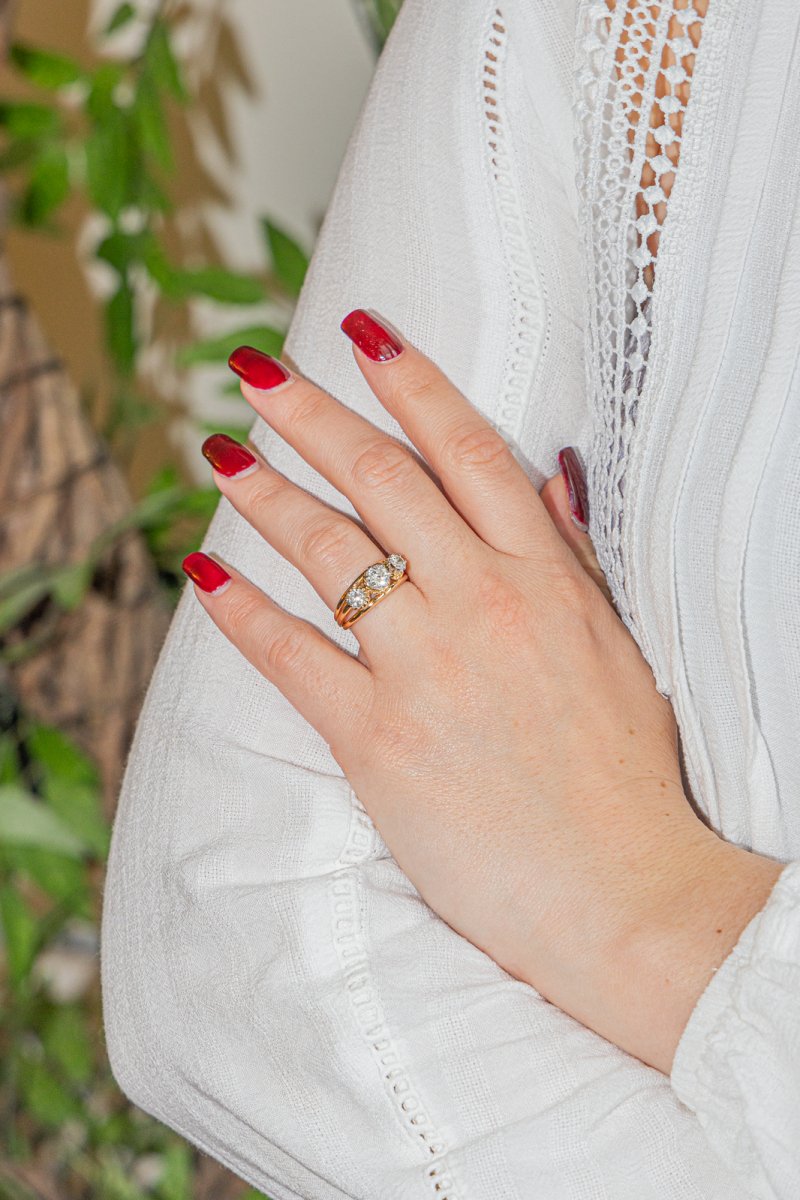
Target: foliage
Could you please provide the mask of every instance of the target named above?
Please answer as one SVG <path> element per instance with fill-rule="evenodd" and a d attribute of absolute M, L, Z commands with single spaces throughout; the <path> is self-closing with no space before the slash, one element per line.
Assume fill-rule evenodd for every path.
<path fill-rule="evenodd" d="M 0 1105 L 4 1114 L 5 1143 L 0 1168 L 0 1196 L 31 1200 L 38 1194 L 24 1185 L 24 1165 L 46 1160 L 59 1181 L 59 1196 L 114 1200 L 193 1200 L 194 1151 L 166 1128 L 124 1101 L 111 1075 L 103 1047 L 97 969 L 97 931 L 99 919 L 99 882 L 109 842 L 109 828 L 102 814 L 96 770 L 58 730 L 19 718 L 0 737 L 0 918 L 5 951 L 5 1000 L 0 1032 Z"/>

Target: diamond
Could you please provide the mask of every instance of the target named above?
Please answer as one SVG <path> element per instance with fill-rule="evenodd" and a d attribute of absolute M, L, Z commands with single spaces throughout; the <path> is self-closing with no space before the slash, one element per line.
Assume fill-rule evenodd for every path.
<path fill-rule="evenodd" d="M 393 571 L 402 572 L 406 570 L 407 562 L 403 556 L 394 553 L 389 555 L 386 561 Z"/>
<path fill-rule="evenodd" d="M 349 590 L 346 597 L 346 602 L 351 608 L 360 609 L 368 606 L 369 602 L 368 596 L 363 589 L 354 587 Z"/>
<path fill-rule="evenodd" d="M 369 567 L 366 571 L 364 576 L 366 584 L 371 588 L 375 590 L 383 590 L 388 587 L 391 581 L 391 574 L 389 569 L 383 562 Z"/>

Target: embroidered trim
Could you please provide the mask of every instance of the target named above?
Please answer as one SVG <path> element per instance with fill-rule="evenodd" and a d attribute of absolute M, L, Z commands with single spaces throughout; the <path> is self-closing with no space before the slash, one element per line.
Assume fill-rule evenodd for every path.
<path fill-rule="evenodd" d="M 502 390 L 497 406 L 495 426 L 509 438 L 518 442 L 534 375 L 545 343 L 546 333 L 542 310 L 540 274 L 531 251 L 530 236 L 520 202 L 511 137 L 503 111 L 503 67 L 506 59 L 507 39 L 506 27 L 501 10 L 497 7 L 492 14 L 486 36 L 481 78 L 481 98 L 487 126 L 487 144 L 513 308 L 513 321 L 510 344 Z"/>
<path fill-rule="evenodd" d="M 387 1022 L 369 965 L 360 915 L 359 894 L 361 883 L 357 867 L 349 866 L 331 874 L 328 886 L 333 939 L 344 983 L 362 1034 L 371 1050 L 388 1096 L 405 1131 L 416 1144 L 422 1146 L 431 1160 L 422 1170 L 435 1200 L 460 1200 L 463 1194 L 455 1189 L 453 1173 L 447 1162 L 448 1148 L 443 1137 L 428 1115 L 408 1069 L 403 1063 Z M 365 826 L 361 821 L 351 824 L 351 835 L 339 861 L 363 859 L 366 847 L 364 841 Z"/>

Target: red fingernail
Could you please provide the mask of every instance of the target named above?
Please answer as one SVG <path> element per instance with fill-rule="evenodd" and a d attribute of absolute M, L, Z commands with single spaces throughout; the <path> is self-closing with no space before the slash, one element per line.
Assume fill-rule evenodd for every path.
<path fill-rule="evenodd" d="M 559 465 L 567 487 L 570 510 L 574 523 L 584 532 L 588 532 L 588 496 L 584 473 L 575 451 L 572 447 L 566 447 L 559 452 L 558 457 Z"/>
<path fill-rule="evenodd" d="M 216 561 L 202 552 L 192 552 L 184 559 L 182 565 L 184 572 L 204 591 L 210 594 L 214 594 L 220 591 L 233 577 Z"/>
<path fill-rule="evenodd" d="M 341 323 L 341 329 L 367 357 L 376 362 L 387 361 L 397 357 L 404 349 L 402 342 L 371 313 L 362 309 L 356 309 L 347 315 Z"/>
<path fill-rule="evenodd" d="M 249 346 L 241 346 L 234 350 L 228 361 L 229 367 L 250 385 L 261 390 L 271 390 L 292 378 L 291 372 L 280 362 L 271 356 Z"/>
<path fill-rule="evenodd" d="M 216 470 L 227 477 L 234 478 L 250 473 L 259 466 L 256 457 L 243 445 L 226 434 L 217 433 L 207 437 L 202 446 L 202 453 Z"/>

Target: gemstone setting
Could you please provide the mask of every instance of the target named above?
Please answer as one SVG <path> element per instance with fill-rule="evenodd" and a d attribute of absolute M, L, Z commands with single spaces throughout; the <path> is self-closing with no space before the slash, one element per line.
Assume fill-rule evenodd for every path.
<path fill-rule="evenodd" d="M 370 566 L 364 574 L 364 579 L 368 587 L 374 590 L 381 591 L 385 590 L 391 582 L 391 573 L 388 566 L 384 562 Z"/>
<path fill-rule="evenodd" d="M 395 553 L 389 555 L 386 561 L 390 568 L 394 571 L 402 573 L 406 568 L 407 562 L 403 556 Z"/>
<path fill-rule="evenodd" d="M 354 587 L 347 592 L 346 601 L 351 608 L 360 609 L 367 607 L 369 604 L 369 599 L 366 592 L 362 588 Z"/>

